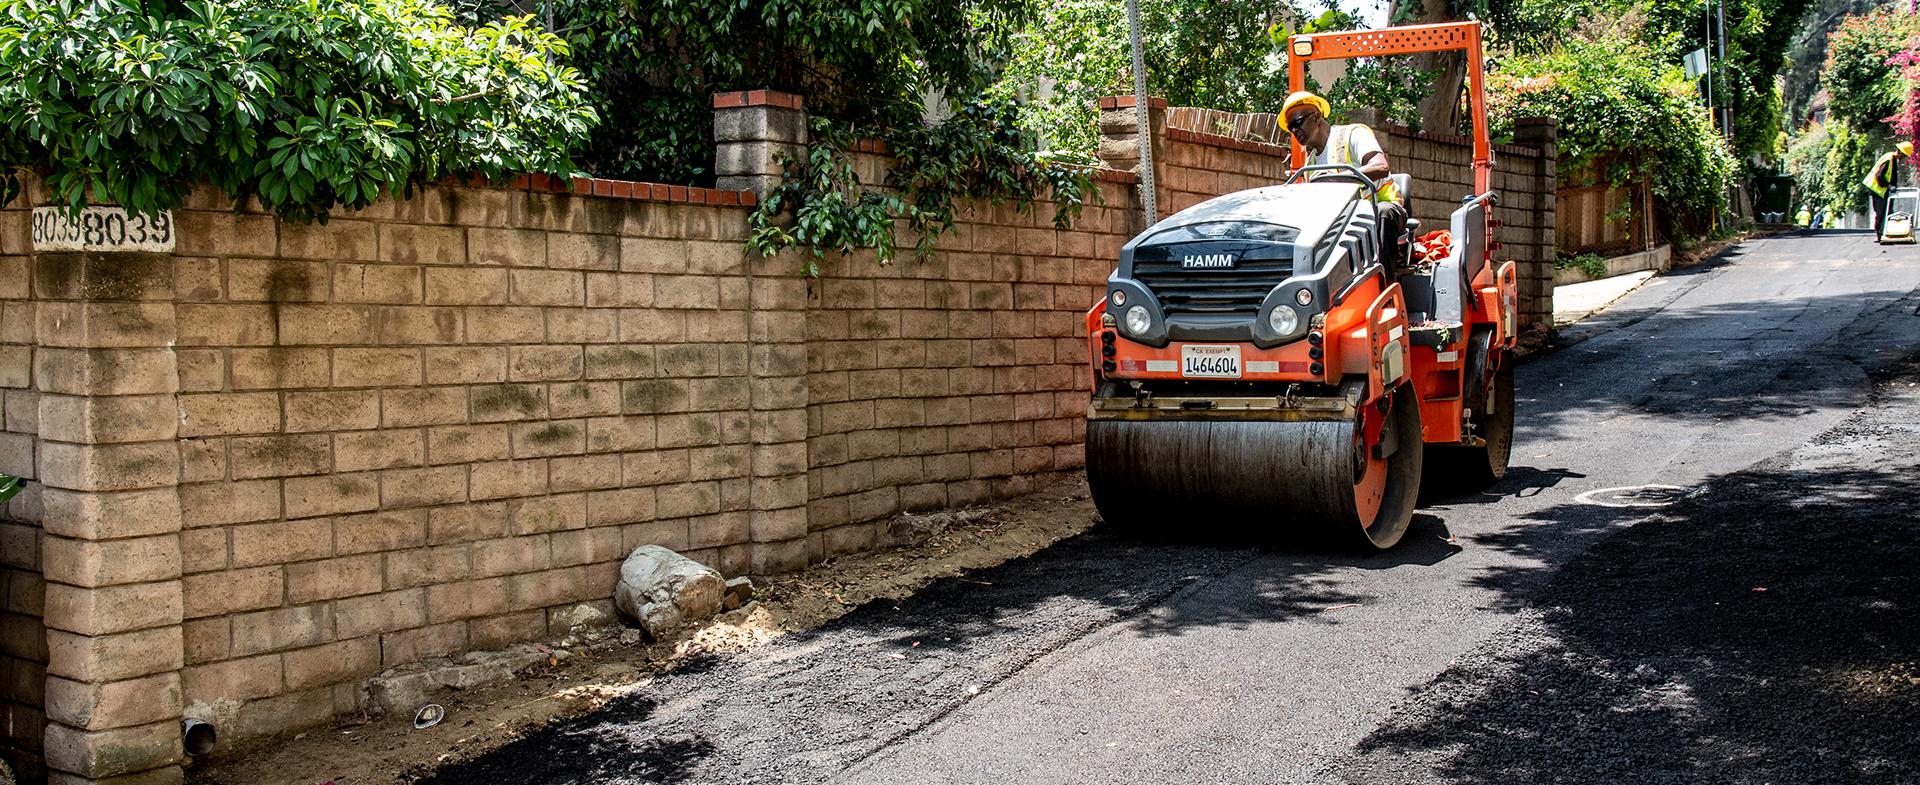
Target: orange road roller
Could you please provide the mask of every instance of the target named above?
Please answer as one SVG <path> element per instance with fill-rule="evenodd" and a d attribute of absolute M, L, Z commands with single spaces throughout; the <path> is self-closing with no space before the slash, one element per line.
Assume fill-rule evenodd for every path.
<path fill-rule="evenodd" d="M 1493 260 L 1491 164 L 1484 105 L 1478 22 L 1292 37 L 1289 42 L 1293 89 L 1302 89 L 1306 60 L 1458 50 L 1468 53 L 1475 192 L 1462 197 L 1444 236 L 1433 232 L 1428 253 L 1415 253 L 1416 220 L 1403 238 L 1386 237 L 1376 221 L 1376 184 L 1352 166 L 1303 166 L 1303 150 L 1294 144 L 1294 172 L 1285 183 L 1221 196 L 1160 220 L 1124 246 L 1104 298 L 1086 314 L 1093 386 L 1085 444 L 1091 494 L 1103 519 L 1127 530 L 1160 530 L 1197 516 L 1276 532 L 1329 533 L 1377 550 L 1394 546 L 1406 532 L 1421 490 L 1466 491 L 1496 482 L 1506 469 L 1513 425 L 1516 270 Z M 1382 264 L 1381 244 L 1405 241 L 1405 264 Z M 1394 173 L 1402 195 L 1422 185 Z"/>

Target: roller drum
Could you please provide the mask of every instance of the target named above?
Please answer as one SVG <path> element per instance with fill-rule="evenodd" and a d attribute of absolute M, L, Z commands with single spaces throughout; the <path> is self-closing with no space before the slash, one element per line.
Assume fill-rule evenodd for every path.
<path fill-rule="evenodd" d="M 1260 526 L 1352 520 L 1356 440 L 1353 422 L 1097 421 L 1087 424 L 1087 464 L 1094 497 L 1105 519 L 1115 522 L 1139 517 L 1165 524 L 1204 511 L 1226 523 Z"/>
<path fill-rule="evenodd" d="M 1408 525 L 1419 486 L 1422 455 L 1417 401 L 1408 385 L 1402 387 L 1388 416 L 1388 426 L 1407 442 L 1383 459 L 1368 460 L 1358 421 L 1095 420 L 1088 423 L 1086 438 L 1087 472 L 1093 499 L 1104 520 L 1127 530 L 1175 534 L 1192 528 L 1235 529 L 1282 535 L 1330 535 L 1385 549 L 1396 543 Z M 1386 473 L 1383 483 L 1376 474 L 1371 485 L 1382 499 L 1367 510 L 1356 497 L 1371 462 L 1371 470 Z"/>

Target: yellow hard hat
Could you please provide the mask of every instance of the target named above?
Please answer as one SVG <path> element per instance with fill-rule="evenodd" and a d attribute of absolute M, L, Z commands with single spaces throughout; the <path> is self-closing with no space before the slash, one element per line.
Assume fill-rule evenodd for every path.
<path fill-rule="evenodd" d="M 1896 146 L 1902 155 L 1910 157 L 1913 155 L 1914 149 L 1913 143 L 1909 141 L 1900 141 Z"/>
<path fill-rule="evenodd" d="M 1283 103 L 1280 112 L 1281 123 L 1284 125 L 1291 110 L 1296 107 L 1302 105 L 1313 107 L 1324 117 L 1330 116 L 1330 105 L 1325 99 L 1309 91 L 1295 91 L 1288 96 Z"/>

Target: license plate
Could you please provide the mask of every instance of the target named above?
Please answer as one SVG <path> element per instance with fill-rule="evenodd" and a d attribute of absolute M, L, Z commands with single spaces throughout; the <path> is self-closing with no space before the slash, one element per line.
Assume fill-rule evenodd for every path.
<path fill-rule="evenodd" d="M 1240 346 L 1234 345 L 1217 346 L 1199 345 L 1183 345 L 1181 349 L 1181 375 L 1188 378 L 1240 378 L 1242 374 Z"/>

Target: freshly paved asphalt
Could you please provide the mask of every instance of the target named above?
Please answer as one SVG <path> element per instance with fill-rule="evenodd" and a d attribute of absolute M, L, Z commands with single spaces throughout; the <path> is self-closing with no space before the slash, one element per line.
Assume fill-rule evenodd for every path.
<path fill-rule="evenodd" d="M 1680 495 L 1810 441 L 1868 402 L 1869 374 L 1914 350 L 1920 250 L 1876 247 L 1864 233 L 1828 232 L 1753 241 L 1715 262 L 1660 277 L 1564 335 L 1561 347 L 1519 367 L 1518 432 L 1509 477 L 1488 492 L 1428 504 L 1401 547 L 1373 557 L 1272 545 L 1127 543 L 1099 530 L 963 582 L 946 581 L 901 604 L 863 608 L 832 625 L 696 673 L 664 680 L 648 695 L 433 775 L 430 782 L 475 782 L 507 774 L 526 782 L 1116 783 L 1120 782 L 1315 783 L 1353 777 L 1356 748 L 1453 665 L 1489 647 L 1517 646 L 1537 595 L 1571 559 L 1659 509 L 1588 504 L 1575 497 L 1599 489 L 1660 484 Z M 570 754 L 607 760 L 543 774 L 525 762 Z M 613 764 L 623 754 L 646 766 Z"/>

